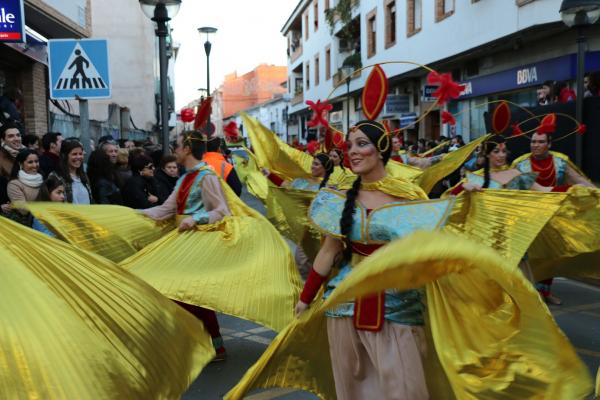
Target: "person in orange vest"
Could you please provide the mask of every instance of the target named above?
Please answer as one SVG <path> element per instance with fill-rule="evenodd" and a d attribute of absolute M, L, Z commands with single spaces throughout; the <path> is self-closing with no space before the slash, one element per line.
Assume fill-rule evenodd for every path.
<path fill-rule="evenodd" d="M 202 160 L 208 164 L 214 172 L 224 180 L 239 197 L 242 192 L 242 184 L 232 164 L 227 161 L 221 151 L 221 145 L 222 143 L 221 138 L 214 136 L 209 138 L 206 144 L 206 151 Z"/>

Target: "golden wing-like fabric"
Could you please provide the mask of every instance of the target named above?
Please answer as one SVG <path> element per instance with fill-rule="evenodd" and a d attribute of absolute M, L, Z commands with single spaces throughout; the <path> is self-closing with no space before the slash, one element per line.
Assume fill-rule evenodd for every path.
<path fill-rule="evenodd" d="M 278 331 L 287 325 L 293 318 L 293 308 L 301 289 L 300 278 L 289 248 L 281 236 L 265 218 L 242 202 L 222 180 L 221 183 L 232 215 L 215 224 L 198 226 L 196 231 L 184 233 L 173 232 L 119 264 L 140 277 L 168 297 L 183 302 L 209 308 L 262 324 Z"/>
<path fill-rule="evenodd" d="M 267 202 L 267 217 L 281 234 L 300 246 L 312 261 L 319 251 L 321 235 L 319 231 L 314 228 L 308 219 L 308 210 L 316 194 L 315 192 L 279 187 L 270 186 Z"/>
<path fill-rule="evenodd" d="M 311 178 L 311 170 L 312 158 L 309 154 L 299 151 L 284 143 L 271 131 L 265 127 L 258 121 L 252 118 L 245 113 L 241 113 L 242 120 L 252 144 L 252 148 L 258 167 L 262 168 L 266 168 L 280 176 L 286 180 L 292 180 L 296 178 Z"/>
<path fill-rule="evenodd" d="M 490 135 L 485 135 L 472 141 L 466 145 L 453 152 L 446 154 L 441 161 L 423 170 L 422 174 L 417 178 L 416 182 L 423 188 L 425 192 L 429 193 L 438 182 L 458 169 L 466 162 L 479 145 L 485 141 Z"/>
<path fill-rule="evenodd" d="M 530 263 L 537 279 L 543 279 L 555 276 L 561 276 L 600 279 L 600 216 L 600 189 L 577 186 L 573 186 L 567 193 L 567 196 L 556 214 L 549 222 L 529 250 Z"/>
<path fill-rule="evenodd" d="M 323 314 L 326 310 L 355 297 L 392 288 L 407 290 L 425 286 L 427 294 L 428 326 L 444 376 L 432 375 L 431 359 L 427 361 L 428 386 L 433 396 L 447 391 L 444 397 L 462 399 L 527 399 L 542 398 L 550 400 L 583 399 L 593 389 L 589 373 L 529 282 L 500 256 L 492 250 L 454 235 L 437 232 L 419 232 L 405 239 L 393 242 L 368 257 L 355 268 L 325 302 L 315 303 L 311 310 L 282 331 L 259 360 L 226 396 L 228 400 L 239 399 L 252 388 L 291 387 L 309 391 L 324 399 L 336 399 Z"/>
<path fill-rule="evenodd" d="M 501 190 L 486 190 L 480 193 L 471 193 L 465 192 L 456 197 L 456 202 L 444 230 L 469 238 L 497 251 L 508 260 L 510 265 L 516 266 L 527 251 L 531 244 L 546 227 L 548 222 L 552 220 L 563 206 L 563 202 L 569 197 L 564 193 L 545 193 L 525 191 Z"/>
<path fill-rule="evenodd" d="M 268 180 L 261 172 L 252 153 L 247 148 L 246 151 L 249 157 L 247 160 L 238 156 L 234 156 L 236 170 L 240 178 L 241 182 L 245 184 L 249 193 L 263 202 L 266 202 L 268 194 Z"/>
<path fill-rule="evenodd" d="M 138 278 L 105 259 L 7 220 L 0 217 L 0 251 L 1 267 L 0 314 L 3 320 L 0 335 L 0 399 L 94 399 L 166 399 L 179 398 L 203 368 L 215 355 L 210 337 L 200 322 Z"/>
<path fill-rule="evenodd" d="M 27 209 L 50 229 L 61 238 L 78 248 L 98 254 L 112 261 L 117 263 L 134 254 L 149 244 L 157 240 L 173 228 L 173 224 L 168 222 L 158 223 L 144 217 L 134 210 L 120 206 L 102 205 L 80 206 L 62 203 L 43 203 L 33 202 L 20 206 Z"/>

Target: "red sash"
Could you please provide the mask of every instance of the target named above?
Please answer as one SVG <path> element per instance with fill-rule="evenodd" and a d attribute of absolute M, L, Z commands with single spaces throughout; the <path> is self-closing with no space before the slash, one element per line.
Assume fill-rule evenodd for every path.
<path fill-rule="evenodd" d="M 185 208 L 186 203 L 190 193 L 192 187 L 200 171 L 195 171 L 185 175 L 179 188 L 176 199 L 177 201 L 177 213 L 180 215 L 184 214 Z"/>
<path fill-rule="evenodd" d="M 354 305 L 354 325 L 356 329 L 376 332 L 381 330 L 384 321 L 385 309 L 385 292 L 378 293 L 357 298 Z M 383 246 L 380 244 L 369 244 L 353 243 L 352 248 L 353 252 L 365 256 L 371 255 L 374 251 Z"/>
<path fill-rule="evenodd" d="M 556 180 L 557 179 L 553 156 L 551 155 L 544 159 L 536 159 L 530 156 L 530 161 L 533 172 L 538 172 L 538 176 L 536 180 L 537 183 L 543 186 L 550 187 L 556 186 L 557 183 Z"/>

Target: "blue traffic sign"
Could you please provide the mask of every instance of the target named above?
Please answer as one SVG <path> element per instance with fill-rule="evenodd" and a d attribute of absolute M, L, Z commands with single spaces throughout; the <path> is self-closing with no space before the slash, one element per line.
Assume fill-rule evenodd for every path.
<path fill-rule="evenodd" d="M 25 42 L 25 22 L 23 4 L 23 0 L 2 0 L 0 3 L 0 42 Z"/>
<path fill-rule="evenodd" d="M 111 97 L 111 86 L 108 56 L 108 40 L 98 39 L 66 40 L 49 40 L 48 47 L 50 86 L 50 98 L 55 99 L 98 99 Z"/>

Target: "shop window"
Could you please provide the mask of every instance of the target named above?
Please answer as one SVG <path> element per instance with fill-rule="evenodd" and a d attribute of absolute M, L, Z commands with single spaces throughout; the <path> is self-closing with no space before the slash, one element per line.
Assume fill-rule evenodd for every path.
<path fill-rule="evenodd" d="M 454 13 L 454 4 L 455 0 L 436 0 L 435 8 L 436 22 L 438 22 L 448 17 Z"/>
<path fill-rule="evenodd" d="M 376 8 L 368 14 L 366 19 L 367 21 L 367 30 L 366 28 L 367 36 L 367 56 L 370 57 L 374 56 L 376 53 Z"/>
<path fill-rule="evenodd" d="M 386 0 L 385 7 L 385 47 L 386 49 L 392 46 L 396 43 L 396 0 Z"/>
<path fill-rule="evenodd" d="M 407 36 L 409 37 L 421 30 L 422 12 L 422 0 L 407 0 Z"/>

